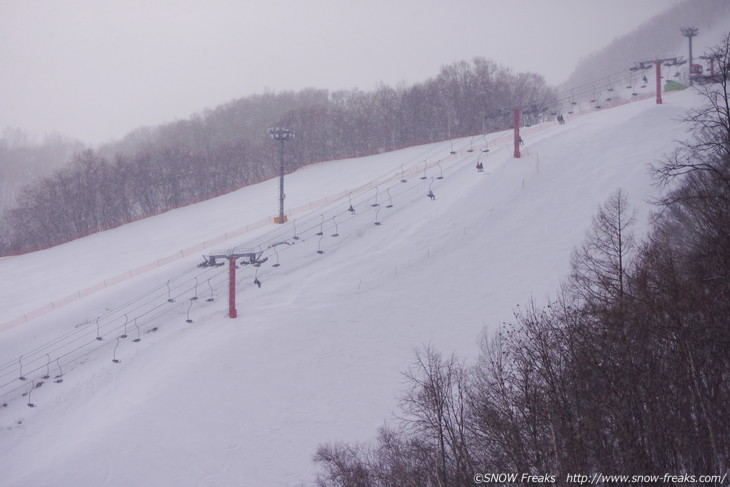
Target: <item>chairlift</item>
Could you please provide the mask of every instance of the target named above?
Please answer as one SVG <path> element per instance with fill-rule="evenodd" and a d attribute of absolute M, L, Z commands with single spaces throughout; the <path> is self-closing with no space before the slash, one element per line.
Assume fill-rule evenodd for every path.
<path fill-rule="evenodd" d="M 318 245 L 317 253 L 321 255 L 322 254 L 324 253 L 324 250 L 321 249 L 321 244 L 323 237 L 323 235 L 321 235 L 319 240 Z"/>
<path fill-rule="evenodd" d="M 41 376 L 42 379 L 49 379 L 50 377 L 50 354 L 46 354 L 47 358 L 46 371 L 45 375 Z"/>
<path fill-rule="evenodd" d="M 262 282 L 258 279 L 259 267 L 257 267 L 255 273 L 254 280 L 253 284 L 257 286 L 259 288 L 261 288 L 262 284 Z"/>
<path fill-rule="evenodd" d="M 427 194 L 427 198 L 428 196 L 433 202 L 436 198 L 436 197 L 431 188 L 434 182 L 433 178 L 431 178 L 431 182 L 429 186 L 429 190 Z"/>
<path fill-rule="evenodd" d="M 168 280 L 167 283 L 168 299 L 167 301 L 171 303 L 176 301 L 174 300 L 176 299 L 172 298 L 171 294 L 170 281 L 172 280 Z"/>
<path fill-rule="evenodd" d="M 20 368 L 19 375 L 19 380 L 24 381 L 28 379 L 23 375 L 22 356 L 22 354 L 19 358 L 19 370 Z"/>
<path fill-rule="evenodd" d="M 635 88 L 638 81 L 634 75 L 632 74 L 630 81 L 630 85 L 626 88 L 632 90 L 631 93 L 632 96 L 638 96 L 638 93 L 636 92 L 636 88 Z"/>
<path fill-rule="evenodd" d="M 278 250 L 276 249 L 276 245 L 273 246 L 276 258 L 276 261 L 273 265 L 272 263 L 272 267 L 278 267 L 280 266 Z"/>
<path fill-rule="evenodd" d="M 349 204 L 349 206 L 347 210 L 348 211 L 352 214 L 354 215 L 356 212 L 352 204 L 351 192 L 348 192 Z"/>
<path fill-rule="evenodd" d="M 614 89 L 610 80 L 610 76 L 609 78 L 608 87 L 608 96 L 606 99 L 606 101 L 612 101 L 612 97 L 611 94 L 614 90 Z"/>
<path fill-rule="evenodd" d="M 600 104 L 601 91 L 598 91 L 597 95 L 594 87 L 594 99 L 590 102 L 595 104 L 595 109 L 600 109 L 602 108 Z"/>
<path fill-rule="evenodd" d="M 137 320 L 135 317 L 135 321 L 134 323 L 136 328 L 137 334 L 137 338 L 133 339 L 132 341 L 136 343 L 142 342 L 141 341 L 140 330 L 138 324 L 137 325 Z"/>
<path fill-rule="evenodd" d="M 57 375 L 55 375 L 54 380 L 55 383 L 62 383 L 63 381 L 63 372 L 60 363 L 60 357 L 56 358 L 56 363 L 59 371 Z"/>
<path fill-rule="evenodd" d="M 191 323 L 193 323 L 193 321 L 190 317 L 190 310 L 192 306 L 194 301 L 191 298 L 187 311 L 187 317 L 186 322 L 190 324 Z"/>
<path fill-rule="evenodd" d="M 123 339 L 128 337 L 127 332 L 128 316 L 129 315 L 125 314 L 124 331 L 122 335 L 119 337 Z"/>
<path fill-rule="evenodd" d="M 191 300 L 196 300 L 198 299 L 197 292 L 198 282 L 198 278 L 196 277 L 194 277 L 195 284 L 194 289 L 194 295 L 191 299 L 190 297 Z"/>
<path fill-rule="evenodd" d="M 576 107 L 577 103 L 574 96 L 573 89 L 571 89 L 570 102 L 567 113 L 569 114 L 573 114 L 574 112 L 574 108 Z"/>
<path fill-rule="evenodd" d="M 208 281 L 208 285 L 210 290 L 210 294 L 209 298 L 206 299 L 206 302 L 213 302 L 215 299 L 213 293 L 213 288 L 211 284 L 210 283 L 211 279 L 209 277 Z M 126 335 L 123 337 L 126 338 Z"/>
<path fill-rule="evenodd" d="M 379 206 L 378 199 L 379 188 L 380 187 L 376 186 L 376 190 L 375 201 L 373 204 L 370 205 L 373 207 L 377 207 Z"/>
<path fill-rule="evenodd" d="M 32 392 L 35 388 L 35 381 L 32 381 L 32 385 L 30 389 L 27 394 L 28 398 L 27 406 L 31 408 L 33 408 L 37 406 L 35 404 L 31 402 L 31 396 Z"/>
<path fill-rule="evenodd" d="M 280 265 L 279 256 L 277 246 L 280 245 L 292 245 L 292 244 L 286 241 L 282 241 L 273 244 L 273 245 L 269 246 L 274 250 L 276 258 L 276 262 L 271 266 L 274 267 L 279 267 Z M 212 288 L 211 290 L 211 298 L 212 296 Z"/>
<path fill-rule="evenodd" d="M 116 342 L 113 352 L 113 357 L 112 362 L 117 364 L 121 362 L 121 360 L 117 359 L 116 356 L 116 352 L 119 345 L 119 337 L 118 339 L 117 337 Z"/>

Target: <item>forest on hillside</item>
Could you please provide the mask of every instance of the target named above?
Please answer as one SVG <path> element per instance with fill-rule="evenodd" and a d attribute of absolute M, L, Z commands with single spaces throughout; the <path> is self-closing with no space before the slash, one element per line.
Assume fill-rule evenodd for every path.
<path fill-rule="evenodd" d="M 441 487 L 486 484 L 513 486 L 540 483 L 555 485 L 590 483 L 597 485 L 725 485 L 730 471 L 730 219 L 730 39 L 729 33 L 713 52 L 721 67 L 720 82 L 699 87 L 706 103 L 684 118 L 692 137 L 652 167 L 658 184 L 665 188 L 648 236 L 640 242 L 633 235 L 634 214 L 623 191 L 618 190 L 599 208 L 583 243 L 572 252 L 570 275 L 552 302 L 542 307 L 532 303 L 517 309 L 513 321 L 482 337 L 478 361 L 470 366 L 454 355 L 446 356 L 431 346 L 418 351 L 406 377 L 397 417 L 379 431 L 373 443 L 336 442 L 320 445 L 314 457 L 320 469 L 319 487 Z"/>
<path fill-rule="evenodd" d="M 6 128 L 0 136 L 0 213 L 14 205 L 20 188 L 38 178 L 64 166 L 73 155 L 85 148 L 82 143 L 60 134 L 51 134 L 38 141 L 22 130 L 17 128 Z"/>
<path fill-rule="evenodd" d="M 0 255 L 41 249 L 222 194 L 276 176 L 278 167 L 275 143 L 267 137 L 267 128 L 280 126 L 296 132 L 295 140 L 286 144 L 286 171 L 316 162 L 372 154 L 409 146 L 507 128 L 511 123 L 511 106 L 526 106 L 524 119 L 528 123 L 536 121 L 555 103 L 556 95 L 541 76 L 533 73 L 516 73 L 487 59 L 477 58 L 443 66 L 437 76 L 415 85 L 393 87 L 382 84 L 369 93 L 357 90 L 331 92 L 315 89 L 249 96 L 203 112 L 186 119 L 156 127 L 135 130 L 119 142 L 95 150 L 87 149 L 76 153 L 69 164 L 22 188 L 17 194 L 15 206 L 5 211 L 0 220 Z"/>
<path fill-rule="evenodd" d="M 647 21 L 630 33 L 616 39 L 610 44 L 582 60 L 568 79 L 561 85 L 560 90 L 567 90 L 594 83 L 598 80 L 617 73 L 623 73 L 640 61 L 680 55 L 686 60 L 688 56 L 688 41 L 682 34 L 681 28 L 694 27 L 698 29 L 698 35 L 694 39 L 694 56 L 701 55 L 704 50 L 712 46 L 717 40 L 710 35 L 719 26 L 724 30 L 730 18 L 730 3 L 726 0 L 686 0 Z M 680 81 L 687 82 L 686 76 L 687 70 L 683 68 L 684 78 Z M 600 22 L 601 18 L 594 21 Z"/>
<path fill-rule="evenodd" d="M 47 247 L 211 197 L 275 176 L 278 170 L 274 145 L 266 136 L 267 128 L 280 125 L 296 132 L 296 141 L 287 144 L 287 172 L 314 162 L 369 154 L 430 142 L 506 128 L 510 123 L 509 117 L 502 109 L 517 105 L 528 108 L 524 122 L 532 123 L 547 111 L 558 96 L 539 74 L 514 72 L 487 59 L 477 58 L 444 66 L 435 77 L 414 85 L 380 86 L 371 91 L 349 90 L 331 92 L 313 87 L 295 92 L 265 93 L 241 98 L 172 123 L 136 129 L 119 141 L 91 150 L 79 142 L 56 134 L 37 142 L 17 130 L 6 130 L 0 138 L 0 255 L 30 251 Z M 562 90 L 588 85 L 616 73 L 625 72 L 638 58 L 683 52 L 687 43 L 678 28 L 690 25 L 700 28 L 695 47 L 701 46 L 705 36 L 730 16 L 730 4 L 725 0 L 689 0 L 678 4 L 580 62 Z"/>

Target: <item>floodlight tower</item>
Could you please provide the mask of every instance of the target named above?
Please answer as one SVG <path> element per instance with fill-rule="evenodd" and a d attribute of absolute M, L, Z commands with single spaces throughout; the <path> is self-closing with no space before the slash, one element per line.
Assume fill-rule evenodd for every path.
<path fill-rule="evenodd" d="M 513 130 L 514 146 L 514 152 L 513 154 L 514 158 L 521 158 L 520 148 L 520 144 L 521 140 L 519 129 L 520 129 L 520 120 L 521 108 L 516 106 L 513 110 L 514 118 Z"/>
<path fill-rule="evenodd" d="M 698 34 L 698 28 L 690 27 L 680 29 L 683 35 L 688 38 L 689 42 L 689 85 L 692 86 L 692 67 L 693 63 L 692 46 L 692 38 Z"/>
<path fill-rule="evenodd" d="M 284 128 L 277 128 L 269 128 L 269 134 L 271 138 L 279 143 L 280 149 L 279 153 L 280 165 L 280 196 L 279 215 L 277 223 L 281 224 L 285 224 L 284 205 L 284 200 L 285 196 L 284 191 L 284 142 L 295 138 L 294 132 Z"/>

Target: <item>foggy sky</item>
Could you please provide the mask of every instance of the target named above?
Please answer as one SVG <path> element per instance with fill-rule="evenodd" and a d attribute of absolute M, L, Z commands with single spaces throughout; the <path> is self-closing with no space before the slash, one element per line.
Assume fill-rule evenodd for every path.
<path fill-rule="evenodd" d="M 479 56 L 491 59 L 516 71 L 538 72 L 554 85 L 566 80 L 580 59 L 605 46 L 680 0 L 191 0 L 0 0 L 0 127 L 20 127 L 38 136 L 56 131 L 95 145 L 121 137 L 134 128 L 176 120 L 240 97 L 268 91 L 297 90 L 305 87 L 372 90 L 380 82 L 413 84 L 435 76 L 442 65 Z"/>

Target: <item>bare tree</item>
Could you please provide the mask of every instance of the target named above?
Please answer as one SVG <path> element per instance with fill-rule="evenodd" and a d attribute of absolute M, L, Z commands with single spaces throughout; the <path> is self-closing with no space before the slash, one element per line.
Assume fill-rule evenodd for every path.
<path fill-rule="evenodd" d="M 662 161 L 652 166 L 659 184 L 666 187 L 682 175 L 699 172 L 712 174 L 730 188 L 727 159 L 730 154 L 730 41 L 730 33 L 726 33 L 720 44 L 706 52 L 706 57 L 710 58 L 717 68 L 714 76 L 707 78 L 707 83 L 696 83 L 698 91 L 706 101 L 702 107 L 690 111 L 683 119 L 689 125 L 691 136 L 687 141 L 681 143 L 676 150 Z"/>
<path fill-rule="evenodd" d="M 630 229 L 635 220 L 635 214 L 629 207 L 626 194 L 620 189 L 611 195 L 607 202 L 601 205 L 586 236 L 584 244 L 573 252 L 571 259 L 571 277 L 569 288 L 574 294 L 587 302 L 594 302 L 598 304 L 605 304 L 613 300 L 620 300 L 624 297 L 631 256 L 635 250 L 634 236 Z"/>

